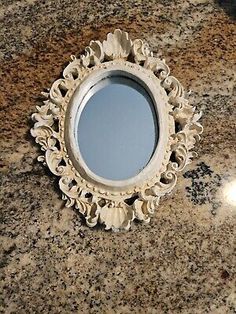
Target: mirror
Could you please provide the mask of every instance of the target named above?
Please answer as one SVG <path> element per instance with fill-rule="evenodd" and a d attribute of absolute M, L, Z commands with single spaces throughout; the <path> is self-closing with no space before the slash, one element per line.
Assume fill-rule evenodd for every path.
<path fill-rule="evenodd" d="M 78 145 L 81 155 L 89 169 L 95 174 L 106 179 L 113 180 L 125 180 L 135 176 L 147 165 L 152 156 L 157 144 L 158 124 L 154 108 L 150 97 L 146 90 L 136 82 L 131 79 L 124 77 L 114 76 L 102 80 L 90 89 L 84 100 L 84 106 L 81 114 L 75 126 L 76 141 Z"/>
<path fill-rule="evenodd" d="M 182 85 L 171 73 L 165 61 L 155 56 L 146 42 L 140 39 L 131 39 L 127 32 L 117 29 L 112 33 L 107 34 L 106 40 L 92 40 L 85 49 L 85 53 L 78 56 L 72 55 L 71 60 L 63 71 L 62 76 L 53 83 L 49 91 L 42 93 L 46 98 L 41 107 L 37 106 L 37 110 L 32 116 L 34 123 L 31 133 L 37 143 L 41 145 L 42 152 L 38 160 L 49 167 L 50 171 L 59 178 L 59 185 L 66 207 L 74 206 L 84 217 L 88 226 L 93 227 L 98 223 L 104 224 L 106 230 L 128 230 L 133 220 L 149 222 L 162 196 L 171 192 L 177 181 L 177 174 L 197 155 L 192 151 L 203 130 L 199 120 L 201 116 L 188 102 Z"/>

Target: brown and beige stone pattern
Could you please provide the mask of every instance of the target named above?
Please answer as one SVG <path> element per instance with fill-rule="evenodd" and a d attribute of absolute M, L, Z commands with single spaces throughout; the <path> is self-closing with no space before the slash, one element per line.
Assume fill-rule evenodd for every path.
<path fill-rule="evenodd" d="M 15 0 L 2 0 L 0 4 L 0 163 L 0 256 L 0 313 L 142 313 L 227 314 L 236 312 L 236 203 L 226 197 L 228 183 L 236 181 L 236 27 L 234 15 L 235 6 L 233 1 L 179 0 L 135 1 Z M 38 149 L 28 132 L 32 126 L 30 116 L 41 101 L 40 92 L 58 78 L 70 55 L 81 53 L 91 39 L 105 40 L 106 34 L 116 28 L 120 28 L 129 32 L 132 38 L 145 38 L 158 56 L 164 57 L 172 72 L 185 86 L 192 104 L 205 112 L 201 121 L 204 128 L 202 139 L 197 148 L 199 156 L 179 177 L 178 183 L 173 193 L 163 198 L 149 225 L 134 223 L 130 232 L 118 233 L 105 232 L 103 228 L 88 228 L 78 213 L 65 207 L 61 198 L 56 178 L 36 160 Z"/>

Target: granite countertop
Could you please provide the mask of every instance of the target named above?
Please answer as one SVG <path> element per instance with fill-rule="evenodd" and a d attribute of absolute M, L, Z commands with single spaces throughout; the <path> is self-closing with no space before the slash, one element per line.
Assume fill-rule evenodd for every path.
<path fill-rule="evenodd" d="M 0 313 L 181 313 L 188 314 L 207 313 L 218 314 L 235 313 L 236 309 L 236 136 L 236 94 L 235 79 L 236 43 L 235 1 L 177 0 L 143 1 L 135 0 L 115 1 L 35 0 L 2 0 L 0 6 L 0 57 L 1 61 L 0 108 L 0 163 L 1 263 Z M 190 93 L 189 100 L 199 109 L 205 111 L 201 121 L 204 127 L 202 139 L 196 148 L 200 156 L 179 175 L 177 185 L 172 194 L 163 198 L 149 225 L 134 223 L 130 232 L 110 233 L 99 227 L 92 229 L 86 226 L 76 211 L 65 207 L 61 197 L 56 178 L 36 160 L 39 150 L 28 132 L 32 124 L 30 116 L 41 102 L 40 92 L 58 78 L 70 55 L 82 52 L 91 39 L 103 40 L 108 32 L 120 28 L 129 32 L 132 38 L 145 38 L 156 54 L 165 58 L 172 71 Z"/>

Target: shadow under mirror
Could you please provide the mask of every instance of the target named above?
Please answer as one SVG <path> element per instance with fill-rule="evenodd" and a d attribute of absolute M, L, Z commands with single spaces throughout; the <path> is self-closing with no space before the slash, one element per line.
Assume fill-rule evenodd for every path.
<path fill-rule="evenodd" d="M 154 152 L 157 145 L 158 135 L 158 121 L 152 101 L 147 91 L 141 85 L 129 78 L 118 76 L 114 76 L 103 79 L 90 89 L 86 98 L 87 101 L 80 116 L 75 126 L 75 135 L 79 150 L 82 157 L 88 168 L 96 175 L 109 180 L 125 180 L 135 176 L 148 164 Z"/>

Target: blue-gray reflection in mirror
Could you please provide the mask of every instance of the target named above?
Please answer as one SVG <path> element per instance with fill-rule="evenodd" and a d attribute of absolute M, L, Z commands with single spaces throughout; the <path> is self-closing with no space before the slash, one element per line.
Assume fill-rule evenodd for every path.
<path fill-rule="evenodd" d="M 75 127 L 75 131 L 78 145 L 81 155 L 88 168 L 96 175 L 109 180 L 126 180 L 137 175 L 149 162 L 157 145 L 158 133 L 158 124 L 156 114 L 150 97 L 145 89 L 140 85 L 129 78 L 121 77 L 111 77 L 105 79 L 97 84 L 94 92 L 90 90 L 91 97 L 87 101 L 82 112 L 78 123 Z"/>

